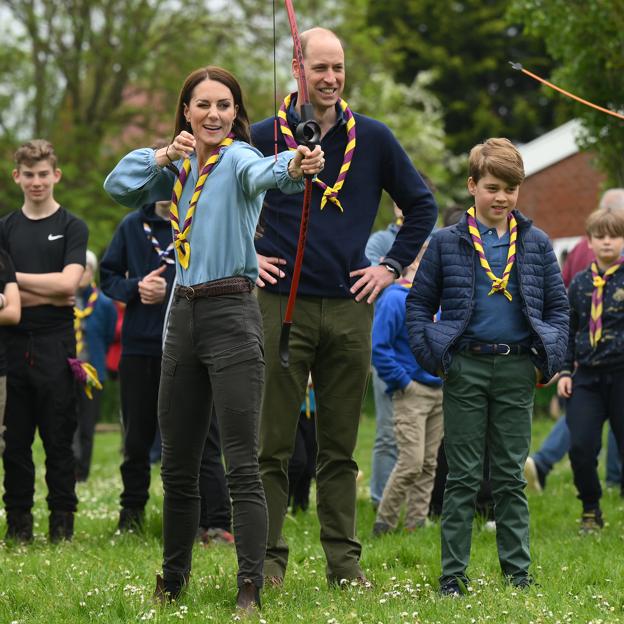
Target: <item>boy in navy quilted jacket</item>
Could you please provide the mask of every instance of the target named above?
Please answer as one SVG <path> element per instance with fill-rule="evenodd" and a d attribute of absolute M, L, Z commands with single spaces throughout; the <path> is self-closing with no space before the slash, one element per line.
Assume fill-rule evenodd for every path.
<path fill-rule="evenodd" d="M 530 586 L 529 516 L 523 468 L 529 450 L 535 381 L 546 382 L 560 370 L 566 350 L 568 327 L 568 302 L 559 267 L 548 237 L 515 209 L 524 172 L 521 155 L 508 139 L 492 138 L 474 147 L 470 152 L 468 189 L 475 203 L 457 224 L 434 232 L 407 300 L 407 322 L 410 345 L 420 366 L 443 377 L 444 442 L 449 468 L 442 515 L 442 557 L 441 594 L 458 596 L 467 590 L 472 526 L 486 446 L 489 452 L 491 481 L 494 502 L 499 562 L 505 578 L 517 588 Z M 438 323 L 432 320 L 439 306 L 442 310 Z"/>
<path fill-rule="evenodd" d="M 597 458 L 601 445 L 603 423 L 608 419 L 617 442 L 620 458 L 624 450 L 624 413 L 622 409 L 624 402 L 624 274 L 622 253 L 624 249 L 624 213 L 621 209 L 603 208 L 592 213 L 587 220 L 586 228 L 589 244 L 595 255 L 595 261 L 585 270 L 577 274 L 571 282 L 568 294 L 570 303 L 570 323 L 568 349 L 558 384 L 559 395 L 567 399 L 566 419 L 570 433 L 570 458 L 579 498 L 582 502 L 581 533 L 594 533 L 604 526 L 600 508 L 601 488 L 597 472 Z"/>

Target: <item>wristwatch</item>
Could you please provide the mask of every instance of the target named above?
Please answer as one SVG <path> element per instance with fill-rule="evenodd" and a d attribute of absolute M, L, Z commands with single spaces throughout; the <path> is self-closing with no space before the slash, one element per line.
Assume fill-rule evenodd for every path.
<path fill-rule="evenodd" d="M 398 279 L 401 275 L 401 268 L 399 264 L 395 261 L 390 259 L 387 259 L 379 263 L 379 266 L 384 266 L 389 272 L 393 273 L 395 278 Z"/>

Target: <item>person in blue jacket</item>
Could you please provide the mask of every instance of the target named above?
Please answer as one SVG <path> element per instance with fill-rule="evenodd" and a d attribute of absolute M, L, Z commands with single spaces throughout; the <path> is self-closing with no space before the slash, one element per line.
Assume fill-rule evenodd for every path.
<path fill-rule="evenodd" d="M 134 208 L 155 201 L 171 200 L 171 222 L 174 232 L 176 283 L 163 349 L 158 409 L 162 443 L 162 475 L 164 490 L 163 528 L 164 546 L 163 577 L 157 576 L 156 598 L 163 602 L 179 596 L 190 575 L 193 544 L 199 521 L 200 505 L 198 482 L 201 459 L 213 406 L 219 425 L 234 516 L 234 534 L 239 566 L 237 606 L 247 612 L 259 607 L 267 523 L 266 503 L 258 466 L 257 435 L 264 374 L 262 322 L 253 289 L 259 271 L 254 245 L 254 236 L 264 196 L 271 187 L 293 194 L 304 189 L 303 176 L 319 174 L 324 164 L 322 149 L 300 146 L 292 152 L 266 157 L 250 145 L 250 128 L 240 85 L 232 74 L 221 68 L 209 65 L 187 75 L 179 95 L 172 143 L 157 150 L 147 148 L 135 150 L 124 157 L 106 179 L 104 188 L 121 204 Z"/>
<path fill-rule="evenodd" d="M 97 258 L 94 252 L 87 250 L 85 270 L 79 284 L 76 295 L 75 318 L 74 325 L 77 337 L 77 357 L 93 366 L 96 370 L 99 382 L 103 385 L 106 380 L 106 367 L 105 362 L 107 349 L 113 341 L 117 319 L 117 311 L 112 300 L 99 290 L 94 280 L 97 270 Z M 91 464 L 95 427 L 100 415 L 101 399 L 101 390 L 94 388 L 91 392 L 91 399 L 83 390 L 79 390 L 77 404 L 78 423 L 73 445 L 76 464 L 76 481 L 83 482 L 88 479 Z"/>
<path fill-rule="evenodd" d="M 523 469 L 529 450 L 535 381 L 547 382 L 560 370 L 567 346 L 568 304 L 559 266 L 548 237 L 515 209 L 524 172 L 521 155 L 509 140 L 497 138 L 476 146 L 470 151 L 468 187 L 475 204 L 457 224 L 434 232 L 407 300 L 407 322 L 410 345 L 419 364 L 430 373 L 443 376 L 444 443 L 449 468 L 442 515 L 442 558 L 441 593 L 449 596 L 465 593 L 476 495 L 482 478 L 484 453 L 487 444 L 496 523 L 499 560 L 503 575 L 518 588 L 530 586 L 529 517 Z M 433 316 L 441 308 L 440 321 L 433 323 Z"/>
<path fill-rule="evenodd" d="M 403 273 L 403 277 L 386 289 L 376 305 L 372 338 L 372 359 L 380 378 L 386 384 L 386 393 L 392 397 L 395 435 L 399 452 L 397 461 L 386 483 L 377 513 L 372 533 L 376 536 L 395 530 L 398 524 L 401 508 L 405 502 L 404 528 L 408 531 L 413 531 L 425 525 L 436 472 L 438 450 L 442 437 L 442 379 L 430 374 L 419 366 L 409 346 L 406 324 L 405 302 L 424 247 L 418 257 Z"/>

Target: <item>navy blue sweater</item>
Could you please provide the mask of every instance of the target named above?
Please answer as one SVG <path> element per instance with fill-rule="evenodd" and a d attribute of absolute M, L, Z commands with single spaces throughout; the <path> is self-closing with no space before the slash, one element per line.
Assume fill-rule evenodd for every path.
<path fill-rule="evenodd" d="M 386 190 L 405 215 L 404 224 L 387 256 L 405 267 L 411 263 L 434 226 L 437 216 L 437 207 L 431 193 L 391 131 L 382 123 L 355 113 L 356 127 L 356 145 L 352 163 L 338 198 L 343 206 L 344 213 L 329 201 L 320 211 L 321 189 L 314 185 L 305 254 L 298 294 L 312 296 L 349 298 L 353 296 L 349 291 L 355 280 L 349 277 L 350 272 L 370 265 L 365 249 L 378 209 L 382 191 Z M 264 235 L 256 241 L 256 249 L 261 255 L 282 257 L 287 261 L 285 278 L 279 286 L 267 284 L 266 290 L 277 293 L 288 292 L 296 252 L 302 205 L 302 194 L 286 195 L 276 191 L 268 191 L 263 210 Z M 325 155 L 325 167 L 319 178 L 333 186 L 342 165 L 347 139 L 344 123 L 341 116 L 336 125 L 323 137 L 321 145 Z M 273 117 L 252 125 L 252 143 L 266 155 L 274 154 Z M 279 152 L 287 149 L 280 132 L 278 143 Z M 291 109 L 288 117 L 292 129 L 296 124 Z"/>
<path fill-rule="evenodd" d="M 597 370 L 612 370 L 624 368 L 624 265 L 608 279 L 603 291 L 602 336 L 595 348 L 589 343 L 589 325 L 593 288 L 593 280 L 590 268 L 580 272 L 572 280 L 568 293 L 570 304 L 570 323 L 568 348 L 563 369 L 573 372 L 575 361 L 581 366 Z"/>
<path fill-rule="evenodd" d="M 172 242 L 172 233 L 170 223 L 155 215 L 154 204 L 149 204 L 127 215 L 118 227 L 100 265 L 101 288 L 111 298 L 126 303 L 121 339 L 122 347 L 122 355 L 136 355 L 160 357 L 162 352 L 162 336 L 164 319 L 170 291 L 175 275 L 175 265 L 169 264 L 162 275 L 168 283 L 167 296 L 162 304 L 146 305 L 141 303 L 138 291 L 138 282 L 149 273 L 160 266 L 159 258 L 145 232 L 143 226 L 144 221 L 148 223 L 163 250 Z"/>
<path fill-rule="evenodd" d="M 464 215 L 458 224 L 439 230 L 432 235 L 428 248 L 423 257 L 407 300 L 407 323 L 410 345 L 418 361 L 424 369 L 432 373 L 440 371 L 445 375 L 450 364 L 453 349 L 466 329 L 472 313 L 475 288 L 476 255 Z M 518 212 L 513 211 L 518 223 L 518 234 L 516 259 L 523 313 L 530 328 L 532 359 L 546 381 L 561 369 L 567 347 L 569 307 L 566 293 L 558 263 L 549 240 L 545 233 L 532 225 L 531 221 Z M 431 322 L 440 305 L 441 313 L 439 322 Z"/>

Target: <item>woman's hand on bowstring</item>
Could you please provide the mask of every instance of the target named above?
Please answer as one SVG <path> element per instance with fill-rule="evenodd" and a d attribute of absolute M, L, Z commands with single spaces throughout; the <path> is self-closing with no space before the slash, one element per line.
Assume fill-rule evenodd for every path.
<path fill-rule="evenodd" d="M 172 163 L 176 160 L 183 158 L 188 158 L 195 151 L 196 141 L 195 137 L 190 133 L 183 130 L 174 139 L 169 145 L 156 151 L 155 155 L 157 164 L 161 166 L 165 166 Z"/>

